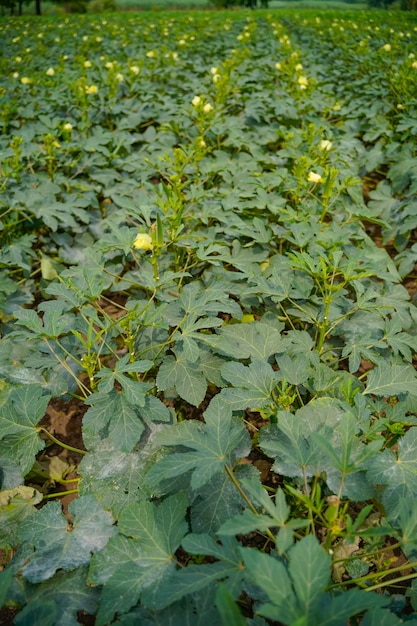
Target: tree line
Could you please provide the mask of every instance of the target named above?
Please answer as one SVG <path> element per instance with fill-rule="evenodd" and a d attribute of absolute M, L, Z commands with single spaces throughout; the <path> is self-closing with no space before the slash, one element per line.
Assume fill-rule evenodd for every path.
<path fill-rule="evenodd" d="M 41 0 L 0 0 L 0 11 L 2 15 L 22 15 L 24 5 L 34 4 L 35 15 L 41 15 L 42 11 Z M 264 8 L 268 8 L 269 4 L 269 0 L 210 0 L 211 3 L 218 8 L 229 8 L 235 6 L 245 6 L 254 10 L 257 7 Z M 368 0 L 368 6 L 378 8 L 388 8 L 394 3 L 398 3 L 398 0 Z M 399 0 L 400 8 L 407 11 L 417 11 L 417 0 Z M 68 12 L 83 12 L 83 4 L 82 0 L 68 5 Z M 138 0 L 138 6 L 140 6 L 140 0 Z"/>

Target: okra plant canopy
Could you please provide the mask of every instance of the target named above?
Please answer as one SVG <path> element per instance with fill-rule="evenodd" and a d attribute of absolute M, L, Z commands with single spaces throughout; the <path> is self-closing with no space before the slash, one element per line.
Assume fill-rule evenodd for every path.
<path fill-rule="evenodd" d="M 1 613 L 17 625 L 168 625 L 328 626 L 417 624 L 417 407 L 415 269 L 417 258 L 417 15 L 391 12 L 268 10 L 8 19 L 0 21 L 0 238 L 0 483 Z"/>

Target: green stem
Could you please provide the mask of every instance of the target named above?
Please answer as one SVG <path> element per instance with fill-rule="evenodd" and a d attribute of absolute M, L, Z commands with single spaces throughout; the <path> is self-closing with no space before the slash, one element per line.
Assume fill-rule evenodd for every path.
<path fill-rule="evenodd" d="M 323 208 L 320 217 L 320 223 L 323 223 L 325 217 L 328 211 L 329 203 L 327 199 L 325 202 L 324 200 L 322 204 Z"/>
<path fill-rule="evenodd" d="M 319 354 L 321 354 L 326 336 L 329 330 L 328 317 L 330 311 L 331 301 L 330 297 L 325 297 L 325 308 L 323 316 L 323 321 L 319 325 L 320 330 L 319 332 L 319 336 L 317 344 L 317 350 Z"/>
<path fill-rule="evenodd" d="M 79 380 L 69 365 L 64 361 L 60 357 L 53 348 L 50 343 L 48 339 L 45 339 L 46 344 L 52 353 L 61 365 L 74 379 L 76 381 L 79 388 L 85 399 L 91 393 L 89 389 Z M 75 362 L 78 361 L 73 357 L 72 357 Z M 60 345 L 58 341 L 56 342 Z"/>
<path fill-rule="evenodd" d="M 42 427 L 38 427 L 38 431 L 41 431 L 47 435 L 50 440 L 64 449 L 80 454 L 84 455 L 87 454 L 87 451 L 76 448 L 66 444 L 60 441 L 56 438 L 48 431 L 44 428 Z"/>
<path fill-rule="evenodd" d="M 44 499 L 48 499 L 52 498 L 61 497 L 71 494 L 78 493 L 78 489 L 73 489 L 71 490 L 48 494 L 43 496 Z"/>
<path fill-rule="evenodd" d="M 251 501 L 242 488 L 235 476 L 232 469 L 226 464 L 224 467 L 229 477 L 241 496 L 247 504 L 250 510 L 256 515 L 258 515 L 258 512 L 254 506 Z M 267 528 L 266 533 L 267 537 L 275 544 L 275 538 L 271 531 Z"/>
<path fill-rule="evenodd" d="M 396 578 L 392 580 L 385 581 L 371 586 L 364 589 L 364 591 L 373 591 L 381 588 L 383 587 L 396 585 L 394 584 L 407 580 L 413 579 L 417 577 L 417 572 L 413 572 L 415 573 Z"/>
<path fill-rule="evenodd" d="M 152 254 L 150 261 L 151 261 L 151 265 L 153 266 L 153 272 L 155 283 L 157 283 L 158 282 L 160 277 L 159 276 L 158 257 L 155 250 Z"/>
<path fill-rule="evenodd" d="M 395 568 L 391 568 L 384 572 L 374 572 L 361 577 L 338 583 L 328 586 L 327 590 L 340 587 L 364 582 L 368 580 L 371 580 L 379 578 L 384 578 L 394 573 L 403 571 L 406 569 L 413 568 L 417 567 L 417 561 L 410 563 L 405 563 L 402 565 Z M 386 581 L 382 583 L 378 583 L 372 587 L 365 588 L 368 591 L 377 588 L 381 586 L 387 586 L 392 584 L 397 581 L 404 580 L 411 578 L 417 577 L 417 572 L 412 574 L 393 580 Z"/>
<path fill-rule="evenodd" d="M 363 553 L 352 556 L 333 560 L 332 563 L 333 565 L 338 563 L 354 561 L 355 560 L 368 559 L 372 558 L 376 556 L 387 552 L 387 547 L 386 547 L 367 553 Z M 390 545 L 388 549 L 393 550 L 401 546 L 400 542 Z"/>

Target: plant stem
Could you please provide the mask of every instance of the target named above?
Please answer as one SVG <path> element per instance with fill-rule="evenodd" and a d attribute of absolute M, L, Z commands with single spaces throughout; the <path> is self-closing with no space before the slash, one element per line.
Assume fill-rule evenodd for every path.
<path fill-rule="evenodd" d="M 320 355 L 323 349 L 324 342 L 329 329 L 328 317 L 329 315 L 331 303 L 331 299 L 329 296 L 325 296 L 324 300 L 325 302 L 325 308 L 323 316 L 323 321 L 319 325 L 319 336 L 317 344 L 317 350 Z"/>
<path fill-rule="evenodd" d="M 387 547 L 386 547 L 367 553 L 363 553 L 354 555 L 354 556 L 337 559 L 333 560 L 331 564 L 335 564 L 343 562 L 347 562 L 355 560 L 368 559 L 373 557 L 379 554 L 387 553 Z M 401 546 L 400 542 L 390 545 L 388 549 L 393 550 Z"/>
<path fill-rule="evenodd" d="M 53 348 L 50 343 L 48 339 L 45 339 L 46 344 L 52 353 L 61 365 L 74 379 L 77 383 L 81 392 L 84 396 L 86 399 L 90 393 L 91 393 L 89 389 L 81 382 L 67 363 L 63 361 Z M 75 362 L 78 361 L 72 357 Z"/>
<path fill-rule="evenodd" d="M 386 581 L 381 582 L 371 586 L 364 589 L 364 591 L 373 591 L 381 588 L 387 586 L 391 586 L 395 585 L 395 584 L 403 581 L 412 579 L 417 578 L 417 572 L 414 572 L 414 573 Z"/>
<path fill-rule="evenodd" d="M 48 499 L 58 497 L 62 497 L 71 494 L 78 493 L 78 489 L 73 489 L 71 490 L 48 494 L 43 497 L 44 499 Z"/>
<path fill-rule="evenodd" d="M 226 463 L 225 468 L 226 472 L 234 485 L 244 500 L 247 504 L 250 510 L 256 515 L 258 515 L 258 512 L 249 498 L 242 488 L 239 482 L 236 478 L 234 474 L 232 469 Z M 268 538 L 275 544 L 275 538 L 271 531 L 268 529 L 265 531 Z"/>
<path fill-rule="evenodd" d="M 67 450 L 80 454 L 84 455 L 87 454 L 87 451 L 76 448 L 64 443 L 60 441 L 56 438 L 48 431 L 44 428 L 39 426 L 38 430 L 41 431 L 47 435 L 50 440 L 54 442 L 54 443 Z"/>
<path fill-rule="evenodd" d="M 344 586 L 365 582 L 365 581 L 380 578 L 384 578 L 394 573 L 403 571 L 406 569 L 413 568 L 417 567 L 417 562 L 415 561 L 411 563 L 405 563 L 402 565 L 395 568 L 391 568 L 384 572 L 373 572 L 364 576 L 339 583 L 334 584 L 327 587 L 327 590 Z M 378 588 L 381 586 L 385 586 L 393 584 L 396 581 L 405 580 L 411 578 L 417 577 L 417 572 L 394 580 L 386 581 L 382 583 L 378 583 L 372 587 L 366 588 L 368 591 L 372 589 Z"/>

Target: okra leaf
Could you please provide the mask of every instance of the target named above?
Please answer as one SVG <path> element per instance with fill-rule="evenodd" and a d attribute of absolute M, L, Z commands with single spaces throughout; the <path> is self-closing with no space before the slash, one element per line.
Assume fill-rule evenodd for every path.
<path fill-rule="evenodd" d="M 57 623 L 58 615 L 58 610 L 55 602 L 42 600 L 33 600 L 25 606 L 22 611 L 19 612 L 12 622 L 18 626 L 29 626 L 29 624 L 41 624 L 44 626 L 53 626 Z"/>
<path fill-rule="evenodd" d="M 72 502 L 69 506 L 69 512 L 73 518 L 70 526 L 62 512 L 60 503 L 56 502 L 49 503 L 25 520 L 20 528 L 20 539 L 34 547 L 35 551 L 23 568 L 23 576 L 33 583 L 39 583 L 52 577 L 58 569 L 70 570 L 86 564 L 90 561 L 91 554 L 103 549 L 112 535 L 116 533 L 112 516 L 102 508 L 92 496 L 82 496 Z"/>
<path fill-rule="evenodd" d="M 175 572 L 170 579 L 168 584 L 161 589 L 153 602 L 153 608 L 163 608 L 169 605 L 185 596 L 211 587 L 220 580 L 224 581 L 229 591 L 234 598 L 238 597 L 241 591 L 243 579 L 243 571 L 239 549 L 239 543 L 233 538 L 224 537 L 221 544 L 217 543 L 213 538 L 207 535 L 189 534 L 182 542 L 182 546 L 189 554 L 210 556 L 217 559 L 214 563 L 192 564 Z"/>
<path fill-rule="evenodd" d="M 369 483 L 365 473 L 367 460 L 377 454 L 383 444 L 378 439 L 367 444 L 361 442 L 357 435 L 359 428 L 357 418 L 350 412 L 346 412 L 342 421 L 338 424 L 326 435 L 325 431 L 312 433 L 311 437 L 325 458 L 329 459 L 326 470 L 326 481 L 333 493 L 339 493 L 354 500 L 362 501 L 375 496 L 375 488 Z"/>
<path fill-rule="evenodd" d="M 414 368 L 410 365 L 395 365 L 385 362 L 381 362 L 369 373 L 366 387 L 363 393 L 386 397 L 398 395 L 407 393 L 411 395 L 417 395 L 417 374 Z"/>
<path fill-rule="evenodd" d="M 276 357 L 276 360 L 280 370 L 280 377 L 285 379 L 286 382 L 292 385 L 299 385 L 305 382 L 311 374 L 311 370 L 309 362 L 305 357 L 300 355 L 292 358 L 287 354 L 283 354 Z"/>
<path fill-rule="evenodd" d="M 230 296 L 228 292 L 229 285 L 223 281 L 213 280 L 206 286 L 199 281 L 194 281 L 189 283 L 184 286 L 178 299 L 178 303 L 185 312 L 199 316 L 205 316 L 209 313 L 217 313 L 222 312 L 231 314 L 238 319 L 242 318 L 242 313 L 239 306 Z"/>
<path fill-rule="evenodd" d="M 228 387 L 221 390 L 219 397 L 223 399 L 224 403 L 230 405 L 233 410 L 244 410 L 248 408 L 252 409 L 265 407 L 271 400 L 271 395 L 273 390 L 281 378 L 281 374 L 274 371 L 266 361 L 258 359 L 254 359 L 248 366 L 235 362 L 229 362 L 224 364 L 221 369 L 221 373 L 222 377 L 233 385 L 233 388 Z"/>
<path fill-rule="evenodd" d="M 169 355 L 165 358 L 159 369 L 156 381 L 159 389 L 165 391 L 170 388 L 174 388 L 180 397 L 194 406 L 199 406 L 205 397 L 207 389 L 207 382 L 197 363 L 187 360 L 183 355 L 179 354 L 175 356 Z"/>
<path fill-rule="evenodd" d="M 107 439 L 101 443 L 94 451 L 86 454 L 81 461 L 78 467 L 78 472 L 82 478 L 79 485 L 79 495 L 93 495 L 100 504 L 106 509 L 111 509 L 116 516 L 122 508 L 132 501 L 136 502 L 150 497 L 151 493 L 144 481 L 144 475 L 151 458 L 151 453 L 147 454 L 145 450 L 131 452 L 127 453 L 119 450 Z"/>
<path fill-rule="evenodd" d="M 182 446 L 189 450 L 170 454 L 154 464 L 146 476 L 146 480 L 151 485 L 157 486 L 162 480 L 192 471 L 191 482 L 192 489 L 198 489 L 208 482 L 213 476 L 222 471 L 225 465 L 246 455 L 251 447 L 248 435 L 242 421 L 232 417 L 232 410 L 223 403 L 220 397 L 216 396 L 210 403 L 204 414 L 205 423 L 188 420 L 163 430 L 155 436 L 155 443 L 166 446 Z"/>
<path fill-rule="evenodd" d="M 35 460 L 36 454 L 45 447 L 44 441 L 39 436 L 37 425 L 44 415 L 51 396 L 44 395 L 42 387 L 38 385 L 27 385 L 13 389 L 9 394 L 6 402 L 0 406 L 0 451 L 2 456 L 9 460 L 18 460 L 22 473 L 25 474 L 29 472 Z"/>
<path fill-rule="evenodd" d="M 206 340 L 209 345 L 221 353 L 236 359 L 240 359 L 255 358 L 264 360 L 269 358 L 273 354 L 281 352 L 282 342 L 281 331 L 284 326 L 277 322 L 275 326 L 261 322 L 254 321 L 250 323 L 234 324 L 221 328 L 216 335 L 209 336 Z"/>
<path fill-rule="evenodd" d="M 50 579 L 30 589 L 30 601 L 16 616 L 15 623 L 21 626 L 49 623 L 47 621 L 37 620 L 44 605 L 51 607 L 51 614 L 55 616 L 55 621 L 51 623 L 63 626 L 76 626 L 80 623 L 78 619 L 80 612 L 93 616 L 96 610 L 99 596 L 99 590 L 87 585 L 87 566 L 81 566 L 72 571 L 59 571 Z"/>
<path fill-rule="evenodd" d="M 398 442 L 397 451 L 395 452 L 390 449 L 385 449 L 370 459 L 367 464 L 367 476 L 370 483 L 384 487 L 384 491 L 382 500 L 387 510 L 387 514 L 391 520 L 397 516 L 398 512 L 398 505 L 400 498 L 407 498 L 412 499 L 417 496 L 417 428 L 411 427 Z"/>
<path fill-rule="evenodd" d="M 241 554 L 245 568 L 245 575 L 250 582 L 258 587 L 266 594 L 269 599 L 271 604 L 264 604 L 257 608 L 257 613 L 273 620 L 282 622 L 284 624 L 293 624 L 299 616 L 298 604 L 287 569 L 283 563 L 276 558 L 270 555 L 256 550 L 252 548 L 241 548 Z"/>
<path fill-rule="evenodd" d="M 278 420 L 278 426 L 274 425 L 262 427 L 259 438 L 260 448 L 269 456 L 276 459 L 272 469 L 273 471 L 284 476 L 297 477 L 319 475 L 326 468 L 321 450 L 309 435 L 302 421 L 292 414 L 280 410 Z"/>
<path fill-rule="evenodd" d="M 124 392 L 119 392 L 113 389 L 108 393 L 100 392 L 91 395 L 86 402 L 93 405 L 85 413 L 83 421 L 83 434 L 84 442 L 88 449 L 92 449 L 99 445 L 100 441 L 108 437 L 115 447 L 125 452 L 130 452 L 139 440 L 144 430 L 144 425 L 135 406 L 128 400 Z M 141 402 L 145 403 L 145 397 L 141 394 Z"/>
<path fill-rule="evenodd" d="M 217 589 L 216 598 L 216 604 L 220 612 L 222 626 L 246 626 L 247 623 L 233 597 L 225 585 L 222 582 Z"/>
<path fill-rule="evenodd" d="M 144 607 L 161 608 L 158 599 L 165 588 L 169 586 L 169 581 L 175 570 L 173 555 L 179 546 L 188 528 L 185 518 L 187 506 L 187 497 L 182 493 L 178 493 L 165 500 L 159 505 L 149 502 L 133 503 L 127 506 L 121 513 L 118 526 L 120 534 L 110 540 L 105 550 L 93 556 L 90 568 L 90 579 L 92 583 L 104 585 L 96 623 L 101 626 L 111 621 L 115 613 L 122 614 L 138 603 L 139 597 Z"/>
<path fill-rule="evenodd" d="M 256 513 L 246 508 L 242 514 L 231 517 L 222 525 L 218 531 L 218 535 L 230 535 L 247 534 L 256 530 L 260 531 L 264 531 L 271 528 L 285 528 L 291 531 L 308 526 L 308 521 L 296 518 L 289 520 L 290 510 L 286 502 L 284 492 L 279 487 L 273 500 L 259 482 L 252 479 L 242 479 L 240 482 L 244 492 L 249 496 L 254 504 L 257 504 L 260 510 Z"/>
<path fill-rule="evenodd" d="M 215 605 L 215 585 L 211 588 L 205 588 L 203 591 L 191 594 L 161 610 L 156 610 L 148 609 L 140 605 L 134 608 L 126 615 L 118 616 L 117 624 L 121 626 L 158 626 L 212 626 L 219 620 L 219 613 Z"/>
<path fill-rule="evenodd" d="M 193 500 L 190 513 L 191 522 L 191 526 L 194 533 L 205 533 L 213 535 L 217 532 L 220 526 L 229 519 L 242 512 L 246 505 L 245 501 L 230 479 L 230 477 L 224 473 L 214 475 L 209 482 L 197 490 L 195 499 Z M 254 481 L 259 482 L 259 472 L 253 465 L 243 464 L 235 467 L 233 472 L 237 480 L 240 482 L 245 478 L 250 478 Z"/>
<path fill-rule="evenodd" d="M 110 392 L 114 387 L 116 381 L 120 384 L 129 402 L 143 407 L 145 402 L 146 393 L 152 388 L 152 384 L 134 380 L 124 374 L 135 373 L 142 373 L 148 371 L 153 365 L 152 361 L 146 360 L 137 361 L 132 363 L 129 362 L 129 355 L 125 355 L 123 358 L 117 361 L 113 371 L 106 367 L 102 368 L 95 376 L 101 380 L 98 386 L 99 391 L 104 392 Z"/>
<path fill-rule="evenodd" d="M 308 535 L 295 544 L 288 552 L 289 562 L 288 566 L 274 557 L 249 548 L 240 548 L 249 581 L 262 589 L 271 602 L 261 605 L 257 610 L 258 614 L 288 626 L 298 623 L 331 626 L 339 626 L 345 623 L 348 618 L 367 610 L 371 610 L 388 605 L 391 599 L 356 589 L 335 596 L 325 590 L 330 580 L 330 569 L 331 559 L 313 535 Z"/>
<path fill-rule="evenodd" d="M 25 519 L 36 511 L 35 505 L 40 503 L 43 497 L 41 493 L 32 487 L 22 485 L 11 489 L 0 491 L 0 547 L 4 549 L 14 548 L 19 544 L 18 535 L 18 527 Z"/>
<path fill-rule="evenodd" d="M 393 526 L 399 530 L 398 534 L 402 545 L 402 549 L 410 561 L 416 561 L 417 557 L 417 503 L 415 498 L 400 498 L 399 501 L 398 507 L 393 515 L 388 515 L 388 521 L 393 521 Z"/>
<path fill-rule="evenodd" d="M 317 540 L 313 535 L 308 535 L 294 545 L 289 552 L 289 563 L 288 570 L 299 605 L 303 607 L 305 616 L 309 615 L 310 610 L 316 605 L 319 597 L 323 592 L 330 579 L 330 571 L 331 559 L 329 555 L 320 545 Z"/>

